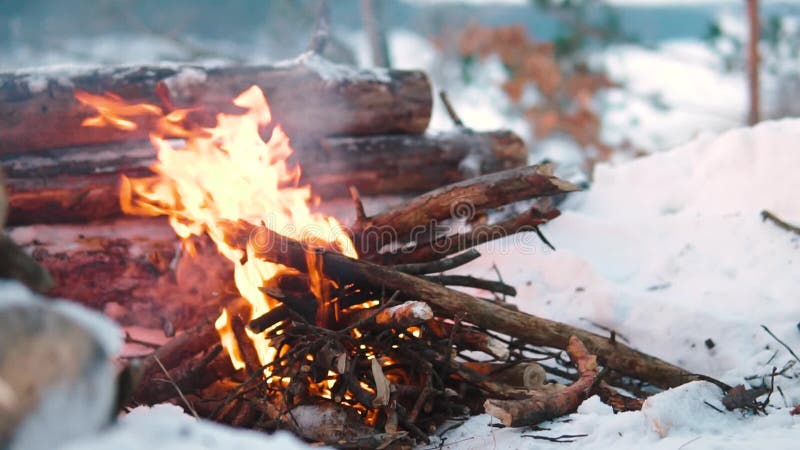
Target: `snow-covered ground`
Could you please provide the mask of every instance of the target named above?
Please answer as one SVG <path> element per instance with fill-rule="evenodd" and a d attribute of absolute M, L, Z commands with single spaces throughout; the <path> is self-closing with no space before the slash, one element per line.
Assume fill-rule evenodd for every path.
<path fill-rule="evenodd" d="M 800 224 L 800 179 L 793 175 L 800 162 L 796 144 L 800 138 L 800 120 L 787 120 L 700 138 L 673 150 L 618 165 L 598 167 L 593 185 L 587 192 L 573 196 L 564 207 L 564 214 L 543 229 L 558 251 L 549 252 L 532 237 L 517 236 L 479 248 L 484 257 L 458 270 L 477 276 L 493 277 L 496 262 L 505 282 L 517 286 L 519 293 L 515 301 L 524 311 L 603 333 L 594 323 L 614 330 L 634 347 L 694 371 L 716 377 L 730 384 L 763 385 L 762 377 L 792 361 L 793 357 L 760 327 L 764 325 L 796 351 L 800 350 L 800 237 L 761 220 L 759 211 L 766 209 L 791 222 Z M 575 415 L 542 426 L 549 431 L 533 432 L 489 427 L 494 421 L 485 414 L 471 419 L 459 429 L 446 433 L 445 449 L 537 448 L 552 444 L 523 436 L 534 434 L 549 436 L 588 434 L 574 443 L 580 448 L 792 448 L 800 437 L 800 416 L 790 416 L 787 407 L 800 403 L 800 366 L 775 380 L 783 393 L 773 395 L 768 417 L 746 417 L 737 412 L 721 413 L 706 405 L 704 400 L 720 408 L 721 390 L 702 381 L 651 397 L 642 411 L 615 415 L 595 398 L 588 400 Z M 705 346 L 707 338 L 714 342 L 712 350 Z"/>

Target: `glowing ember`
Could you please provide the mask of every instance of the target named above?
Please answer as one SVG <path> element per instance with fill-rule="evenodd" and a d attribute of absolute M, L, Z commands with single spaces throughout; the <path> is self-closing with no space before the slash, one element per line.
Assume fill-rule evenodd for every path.
<path fill-rule="evenodd" d="M 76 95 L 80 101 L 97 109 L 99 115 L 84 121 L 83 126 L 110 126 L 129 131 L 146 122 L 151 130 L 151 141 L 158 151 L 158 161 L 151 169 L 158 175 L 152 179 L 123 179 L 121 197 L 123 211 L 132 214 L 168 216 L 171 226 L 182 239 L 207 234 L 213 239 L 219 250 L 235 267 L 235 283 L 239 292 L 251 305 L 251 320 L 267 312 L 278 303 L 262 291 L 276 276 L 294 270 L 254 258 L 252 240 L 248 240 L 246 248 L 230 245 L 232 224 L 250 224 L 253 229 L 262 224 L 276 232 L 305 243 L 325 244 L 351 257 L 357 257 L 353 244 L 336 219 L 310 211 L 309 204 L 315 200 L 307 186 L 299 187 L 300 167 L 287 167 L 286 160 L 292 152 L 288 139 L 279 125 L 273 124 L 269 107 L 261 90 L 254 86 L 237 97 L 233 103 L 246 111 L 242 115 L 218 114 L 216 127 L 208 129 L 192 128 L 186 121 L 188 110 L 178 110 L 167 113 L 155 105 L 140 104 L 128 105 L 114 95 L 99 96 L 81 92 Z M 223 311 L 216 323 L 223 344 L 237 368 L 243 367 L 244 363 L 232 332 L 228 311 Z M 269 364 L 277 353 L 268 340 L 247 330 L 262 364 Z M 327 307 L 326 283 L 319 270 L 310 272 L 312 290 L 321 303 L 320 311 Z M 165 136 L 185 138 L 185 148 L 176 148 Z M 259 133 L 274 125 L 271 137 L 265 142 Z"/>

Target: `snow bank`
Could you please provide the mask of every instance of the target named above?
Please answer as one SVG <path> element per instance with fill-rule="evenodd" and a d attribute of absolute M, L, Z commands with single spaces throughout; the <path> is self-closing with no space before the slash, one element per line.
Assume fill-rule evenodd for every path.
<path fill-rule="evenodd" d="M 61 447 L 61 450 L 105 450 L 109 449 L 124 450 L 164 450 L 215 449 L 224 450 L 233 449 L 264 450 L 293 450 L 311 448 L 287 432 L 279 432 L 272 435 L 253 431 L 237 430 L 208 421 L 195 419 L 184 414 L 181 408 L 173 405 L 158 405 L 153 407 L 139 407 L 121 419 L 117 425 L 99 436 L 86 440 L 73 442 Z"/>
<path fill-rule="evenodd" d="M 797 144 L 800 133 L 800 120 L 786 120 L 727 132 L 717 137 L 705 136 L 674 150 L 614 166 L 599 166 L 594 184 L 587 192 L 571 196 L 563 215 L 543 230 L 558 249 L 555 253 L 521 235 L 479 248 L 484 257 L 460 269 L 463 273 L 488 277 L 496 276 L 491 263 L 496 262 L 505 281 L 519 288 L 516 302 L 522 310 L 606 334 L 599 326 L 614 329 L 629 345 L 690 369 L 716 377 L 730 384 L 760 385 L 774 365 L 780 369 L 793 358 L 759 326 L 764 324 L 796 351 L 800 351 L 800 266 L 800 238 L 760 219 L 760 210 L 768 209 L 789 222 L 800 223 L 800 179 L 795 174 L 800 162 Z M 469 420 L 464 426 L 447 434 L 445 448 L 476 449 L 492 445 L 504 448 L 524 448 L 557 445 L 521 436 L 525 434 L 589 434 L 575 442 L 578 447 L 651 448 L 710 448 L 790 448 L 800 437 L 800 418 L 789 416 L 787 406 L 800 403 L 799 368 L 788 371 L 796 379 L 776 378 L 784 394 L 773 396 L 768 417 L 744 417 L 738 412 L 720 413 L 703 402 L 720 407 L 721 391 L 708 383 L 693 383 L 649 398 L 643 411 L 615 415 L 596 399 L 589 399 L 575 415 L 543 426 L 551 430 L 535 433 L 486 427 L 493 420 L 484 415 Z"/>

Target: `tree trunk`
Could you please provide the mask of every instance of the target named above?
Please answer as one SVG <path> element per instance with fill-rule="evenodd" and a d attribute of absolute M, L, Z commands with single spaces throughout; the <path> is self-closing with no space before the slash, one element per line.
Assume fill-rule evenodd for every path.
<path fill-rule="evenodd" d="M 274 121 L 281 124 L 290 136 L 310 135 L 319 136 L 340 134 L 369 135 L 399 133 L 423 133 L 431 119 L 432 95 L 430 83 L 426 75 L 418 71 L 362 71 L 331 63 L 314 54 L 306 54 L 286 65 L 241 67 L 215 67 L 163 65 L 0 74 L 0 153 L 4 153 L 147 138 L 148 130 L 122 131 L 108 127 L 88 128 L 80 126 L 83 120 L 96 114 L 94 109 L 79 102 L 75 97 L 76 89 L 94 93 L 112 92 L 131 102 L 159 104 L 155 88 L 161 81 L 165 84 L 176 107 L 206 106 L 205 113 L 195 113 L 193 120 L 209 125 L 219 110 L 234 111 L 232 100 L 241 92 L 253 85 L 261 86 L 271 107 Z"/>
<path fill-rule="evenodd" d="M 759 54 L 758 47 L 760 39 L 760 27 L 759 4 L 759 0 L 746 0 L 749 28 L 748 57 L 748 89 L 750 106 L 748 116 L 748 124 L 752 126 L 760 121 L 760 93 L 759 70 Z"/>
<path fill-rule="evenodd" d="M 372 65 L 376 67 L 390 67 L 389 47 L 386 38 L 386 34 L 383 28 L 380 11 L 381 5 L 373 0 L 361 0 L 361 6 L 362 22 L 369 45 Z"/>

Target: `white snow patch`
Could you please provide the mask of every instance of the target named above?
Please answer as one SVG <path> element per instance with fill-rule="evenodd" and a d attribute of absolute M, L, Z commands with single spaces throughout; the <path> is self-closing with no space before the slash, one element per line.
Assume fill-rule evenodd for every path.
<path fill-rule="evenodd" d="M 30 76 L 27 80 L 27 84 L 31 94 L 35 94 L 46 91 L 48 85 L 48 81 L 46 78 L 39 76 Z"/>
<path fill-rule="evenodd" d="M 201 69 L 192 67 L 182 67 L 178 73 L 163 80 L 172 94 L 183 97 L 190 96 L 193 91 L 199 86 L 203 85 L 207 79 L 207 75 L 205 71 Z"/>
<path fill-rule="evenodd" d="M 795 351 L 800 350 L 800 310 L 795 293 L 800 291 L 800 238 L 760 219 L 760 210 L 768 209 L 789 222 L 800 223 L 800 180 L 795 175 L 800 159 L 796 146 L 800 132 L 800 120 L 785 120 L 727 132 L 717 137 L 705 136 L 673 150 L 613 166 L 600 165 L 593 186 L 585 193 L 571 195 L 564 207 L 564 214 L 542 229 L 558 251 L 550 252 L 532 236 L 517 235 L 479 247 L 483 257 L 460 268 L 456 272 L 489 278 L 496 275 L 491 264 L 496 263 L 505 281 L 518 288 L 516 302 L 522 310 L 604 334 L 595 324 L 614 329 L 629 345 L 696 372 L 716 377 L 729 384 L 761 385 L 773 366 L 780 369 L 794 358 L 759 326 L 765 324 Z M 567 422 L 560 420 L 544 424 L 543 435 L 589 434 L 573 443 L 578 448 L 736 448 L 791 448 L 800 438 L 800 418 L 789 415 L 787 408 L 800 403 L 799 367 L 788 370 L 792 378 L 775 378 L 784 395 L 773 395 L 768 416 L 746 416 L 739 412 L 718 412 L 703 402 L 721 408 L 721 390 L 707 383 L 692 383 L 649 398 L 643 411 L 615 415 L 591 398 Z M 533 432 L 486 427 L 493 420 L 482 414 L 447 435 L 445 449 L 565 447 L 521 436 Z M 703 343 L 709 338 L 716 344 L 710 349 Z"/>
<path fill-rule="evenodd" d="M 172 405 L 159 405 L 152 407 L 138 407 L 120 419 L 118 424 L 98 436 L 68 443 L 60 447 L 60 450 L 105 450 L 109 449 L 124 450 L 176 450 L 213 449 L 226 450 L 235 448 L 254 450 L 297 450 L 311 448 L 289 433 L 284 431 L 269 435 L 259 432 L 235 429 L 204 420 L 197 420 L 185 414 L 179 407 Z"/>

